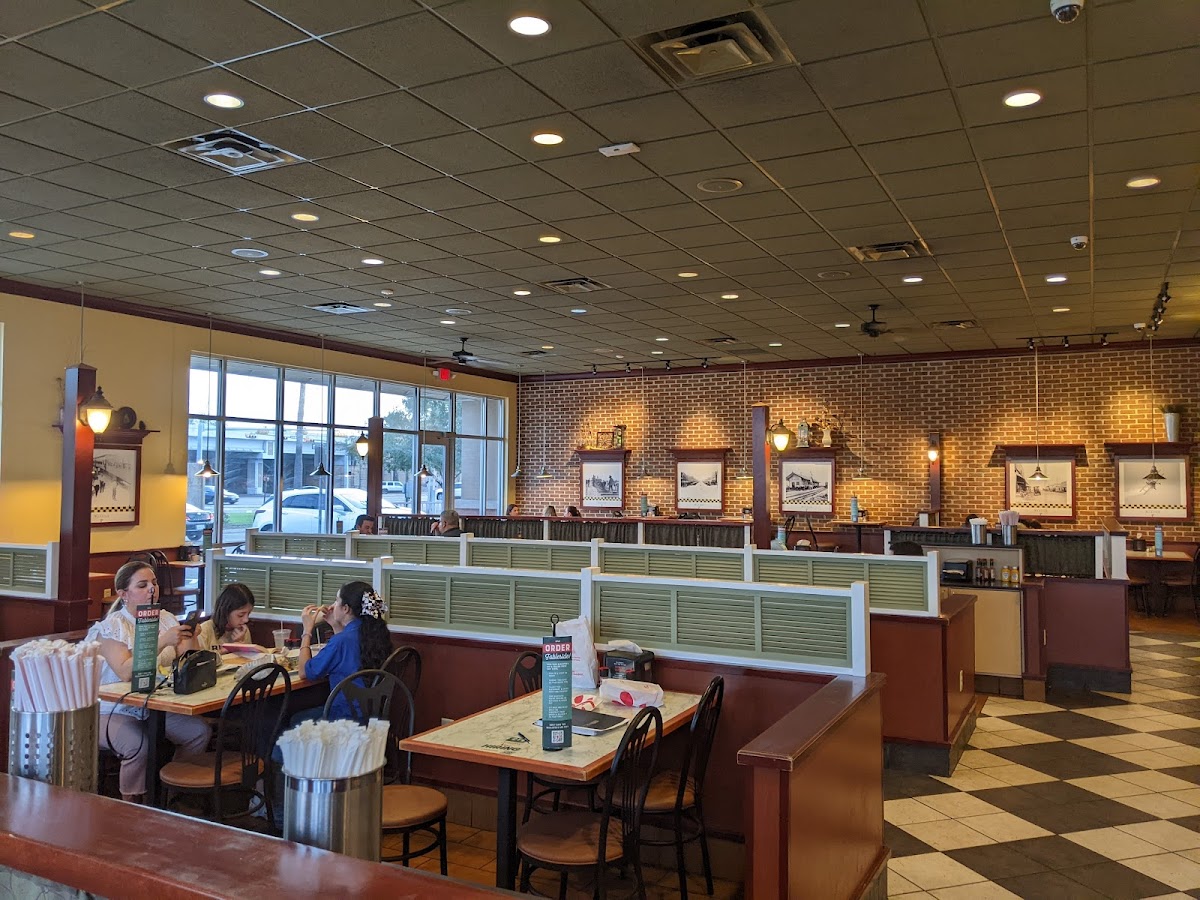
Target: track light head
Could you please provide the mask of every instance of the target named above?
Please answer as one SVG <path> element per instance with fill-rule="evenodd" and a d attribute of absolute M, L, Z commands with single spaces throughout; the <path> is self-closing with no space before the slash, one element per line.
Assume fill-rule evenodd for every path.
<path fill-rule="evenodd" d="M 1069 348 L 1070 346 L 1069 336 L 1064 335 L 1062 339 L 1062 346 L 1065 348 Z"/>
<path fill-rule="evenodd" d="M 665 369 L 666 371 L 670 371 L 672 367 L 672 364 L 670 360 L 666 360 L 665 363 Z"/>
<path fill-rule="evenodd" d="M 1035 349 L 1035 341 L 1031 336 L 1027 341 L 1027 349 L 1031 350 Z"/>

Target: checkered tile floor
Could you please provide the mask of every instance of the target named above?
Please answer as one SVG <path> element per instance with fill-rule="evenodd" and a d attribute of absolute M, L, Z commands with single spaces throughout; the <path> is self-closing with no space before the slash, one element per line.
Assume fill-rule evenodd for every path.
<path fill-rule="evenodd" d="M 885 773 L 886 843 L 890 846 L 889 896 L 975 900 L 1018 897 L 1069 900 L 1200 897 L 1200 634 L 1131 634 L 1134 681 L 1132 694 L 1052 694 L 1044 704 L 1003 698 L 988 699 L 969 747 L 951 778 Z"/>

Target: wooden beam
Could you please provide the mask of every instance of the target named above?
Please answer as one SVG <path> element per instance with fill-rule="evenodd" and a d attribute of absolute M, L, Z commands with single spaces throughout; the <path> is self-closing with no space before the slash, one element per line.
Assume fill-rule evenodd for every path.
<path fill-rule="evenodd" d="M 90 428 L 79 421 L 78 409 L 96 390 L 96 368 L 81 363 L 66 369 L 64 381 L 64 403 L 62 413 L 63 435 L 58 573 L 58 603 L 56 607 L 54 629 L 59 632 L 81 627 L 86 621 L 75 621 L 81 608 L 86 619 L 90 546 L 92 468 L 95 437 Z"/>
<path fill-rule="evenodd" d="M 769 500 L 770 477 L 769 479 L 771 449 L 767 441 L 767 432 L 770 409 L 767 404 L 758 403 L 751 406 L 752 420 L 753 499 L 752 508 L 752 541 L 758 549 L 770 549 L 773 533 Z"/>
<path fill-rule="evenodd" d="M 383 473 L 383 418 L 378 416 L 369 418 L 367 427 L 368 453 L 365 460 L 367 479 L 367 514 L 376 520 L 377 528 L 382 525 L 380 518 L 381 513 Z"/>

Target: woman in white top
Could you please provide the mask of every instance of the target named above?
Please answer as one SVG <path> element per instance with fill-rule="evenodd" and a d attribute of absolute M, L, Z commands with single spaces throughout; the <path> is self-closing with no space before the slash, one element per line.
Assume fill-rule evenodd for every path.
<path fill-rule="evenodd" d="M 155 604 L 158 588 L 154 568 L 141 561 L 125 563 L 117 572 L 114 581 L 119 599 L 105 618 L 92 627 L 89 638 L 100 641 L 100 652 L 104 660 L 100 683 L 129 682 L 132 675 L 135 614 L 139 608 Z M 121 759 L 120 788 L 123 799 L 139 802 L 145 790 L 147 742 L 154 737 L 147 732 L 143 708 L 101 701 L 100 740 Z M 185 755 L 198 755 L 207 749 L 210 731 L 209 723 L 202 718 L 170 713 L 165 716 L 166 735 Z M 181 625 L 171 613 L 162 610 L 159 620 L 158 661 L 160 666 L 169 666 L 177 655 L 196 647 L 190 628 Z"/>

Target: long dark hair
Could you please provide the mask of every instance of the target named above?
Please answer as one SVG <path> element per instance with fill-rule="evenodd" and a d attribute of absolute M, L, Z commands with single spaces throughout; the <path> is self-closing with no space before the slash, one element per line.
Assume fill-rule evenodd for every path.
<path fill-rule="evenodd" d="M 228 630 L 229 617 L 234 612 L 247 606 L 253 607 L 256 601 L 251 589 L 243 583 L 234 582 L 226 586 L 218 597 L 215 606 L 213 618 L 214 633 L 218 638 Z"/>
<path fill-rule="evenodd" d="M 372 585 L 362 581 L 353 581 L 341 586 L 338 595 L 342 602 L 359 621 L 360 662 L 363 669 L 380 668 L 390 654 L 392 648 L 389 631 L 383 619 L 370 613 L 364 614 L 364 599 L 369 595 L 376 597 Z"/>

